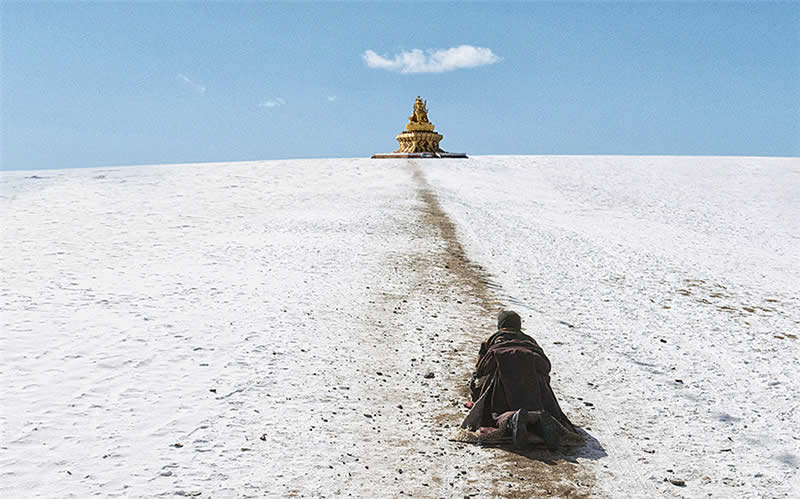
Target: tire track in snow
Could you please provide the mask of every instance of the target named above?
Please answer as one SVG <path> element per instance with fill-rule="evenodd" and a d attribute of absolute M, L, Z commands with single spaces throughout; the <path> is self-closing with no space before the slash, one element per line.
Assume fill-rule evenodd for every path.
<path fill-rule="evenodd" d="M 437 196 L 428 183 L 418 162 L 410 160 L 409 167 L 417 187 L 418 197 L 422 203 L 422 222 L 438 232 L 444 245 L 443 250 L 431 261 L 418 263 L 444 268 L 447 279 L 438 283 L 440 293 L 446 288 L 458 288 L 457 294 L 469 296 L 471 302 L 479 307 L 481 316 L 464 322 L 472 323 L 467 334 L 472 337 L 475 351 L 486 334 L 494 328 L 494 316 L 505 305 L 499 297 L 501 288 L 493 282 L 486 271 L 468 258 L 459 239 L 455 225 L 442 208 Z M 574 452 L 566 452 L 556 455 L 544 450 L 532 450 L 524 453 L 496 448 L 485 448 L 482 453 L 491 455 L 482 464 L 479 474 L 484 475 L 493 487 L 492 496 L 515 497 L 557 496 L 562 497 L 581 497 L 596 496 L 597 492 L 593 490 L 595 481 L 593 474 L 587 468 L 576 461 Z M 468 396 L 467 380 L 474 365 L 461 361 L 461 374 L 452 375 L 447 381 L 459 385 L 465 400 Z M 448 410 L 441 415 L 440 420 L 445 425 L 458 426 L 464 413 Z M 513 478 L 516 483 L 510 484 L 508 478 Z"/>

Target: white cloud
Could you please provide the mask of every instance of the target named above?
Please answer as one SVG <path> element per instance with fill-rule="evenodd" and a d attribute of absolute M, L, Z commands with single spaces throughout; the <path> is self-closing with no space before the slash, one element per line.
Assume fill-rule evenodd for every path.
<path fill-rule="evenodd" d="M 202 95 L 206 93 L 206 87 L 197 83 L 196 83 L 182 73 L 177 73 L 177 77 L 193 88 L 197 92 Z"/>
<path fill-rule="evenodd" d="M 285 100 L 279 97 L 275 97 L 277 98 L 267 100 L 260 103 L 258 107 L 265 108 L 272 108 L 279 107 L 285 104 L 286 102 Z"/>
<path fill-rule="evenodd" d="M 464 68 L 469 68 L 496 63 L 502 58 L 493 53 L 491 49 L 466 45 L 444 49 L 429 49 L 425 51 L 416 48 L 409 51 L 403 51 L 390 59 L 380 55 L 371 50 L 367 50 L 361 55 L 365 62 L 370 68 L 376 68 L 405 73 L 439 73 Z"/>
<path fill-rule="evenodd" d="M 337 96 L 328 96 L 327 99 L 329 102 L 333 102 L 337 100 Z"/>

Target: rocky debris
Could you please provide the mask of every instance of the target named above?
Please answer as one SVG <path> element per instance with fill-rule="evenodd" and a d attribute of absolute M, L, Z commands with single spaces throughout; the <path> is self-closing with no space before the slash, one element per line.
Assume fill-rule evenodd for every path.
<path fill-rule="evenodd" d="M 668 481 L 675 486 L 683 487 L 687 486 L 684 480 L 679 478 L 669 478 Z"/>

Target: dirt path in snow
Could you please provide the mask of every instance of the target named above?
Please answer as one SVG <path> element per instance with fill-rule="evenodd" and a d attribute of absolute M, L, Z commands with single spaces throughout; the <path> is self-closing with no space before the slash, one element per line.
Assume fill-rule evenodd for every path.
<path fill-rule="evenodd" d="M 443 210 L 436 195 L 427 182 L 420 166 L 414 161 L 409 161 L 410 168 L 417 186 L 418 197 L 422 203 L 420 216 L 422 224 L 438 233 L 444 245 L 437 253 L 418 255 L 415 263 L 425 287 L 429 292 L 445 296 L 453 292 L 471 305 L 469 313 L 474 315 L 461 317 L 461 322 L 469 324 L 464 332 L 449 331 L 458 337 L 443 338 L 445 342 L 461 343 L 461 355 L 456 359 L 451 354 L 447 360 L 455 369 L 435 385 L 457 386 L 464 400 L 468 399 L 467 380 L 471 374 L 477 349 L 484 336 L 493 330 L 496 313 L 505 306 L 499 297 L 499 289 L 482 267 L 469 260 L 459 240 L 455 225 Z M 570 450 L 553 453 L 545 450 L 515 451 L 509 449 L 483 448 L 451 442 L 456 448 L 465 450 L 466 466 L 478 471 L 485 484 L 491 486 L 491 492 L 484 489 L 481 494 L 508 497 L 532 497 L 539 496 L 584 497 L 598 494 L 593 490 L 594 478 L 590 471 L 576 461 L 579 454 Z M 445 411 L 436 419 L 444 426 L 453 429 L 458 426 L 466 413 L 466 409 L 454 407 Z M 465 362 L 464 351 L 469 359 Z"/>

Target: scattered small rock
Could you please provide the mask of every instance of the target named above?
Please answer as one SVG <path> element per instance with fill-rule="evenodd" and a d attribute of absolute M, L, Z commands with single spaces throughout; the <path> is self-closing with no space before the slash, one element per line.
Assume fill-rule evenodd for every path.
<path fill-rule="evenodd" d="M 258 438 L 262 441 L 266 441 L 267 439 L 267 434 L 265 433 L 263 434 Z"/>
<path fill-rule="evenodd" d="M 672 484 L 676 486 L 683 487 L 686 485 L 684 480 L 679 478 L 670 478 L 669 481 Z"/>
<path fill-rule="evenodd" d="M 661 340 L 660 338 L 660 342 L 665 343 L 667 343 L 667 340 L 662 338 Z"/>
<path fill-rule="evenodd" d="M 430 379 L 434 378 L 434 373 L 432 372 L 427 372 L 424 376 L 425 379 Z"/>
<path fill-rule="evenodd" d="M 174 447 L 177 448 L 182 448 L 184 444 L 177 442 L 171 445 Z"/>
<path fill-rule="evenodd" d="M 208 390 L 213 393 L 217 393 L 217 392 L 216 388 L 212 388 Z"/>

